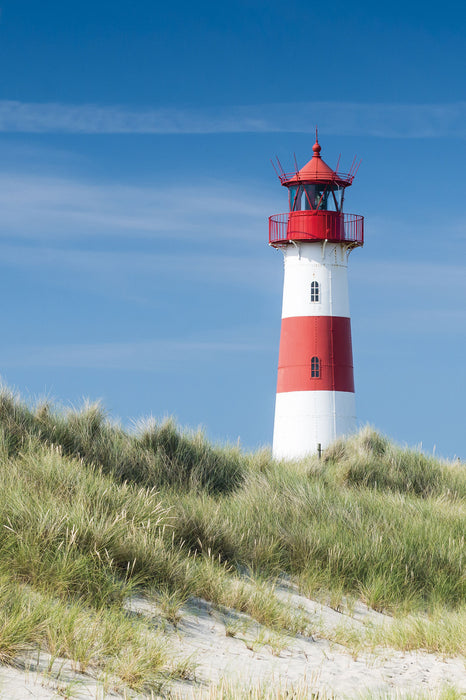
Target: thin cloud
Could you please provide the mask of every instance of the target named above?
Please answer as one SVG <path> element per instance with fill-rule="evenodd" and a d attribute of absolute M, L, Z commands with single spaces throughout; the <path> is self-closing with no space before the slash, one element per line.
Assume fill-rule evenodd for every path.
<path fill-rule="evenodd" d="M 179 186 L 164 186 L 152 187 L 94 183 L 88 184 L 71 179 L 0 172 L 0 207 L 2 212 L 0 236 L 14 235 L 23 238 L 70 238 L 74 236 L 97 235 L 165 236 L 179 238 L 193 237 L 201 234 L 204 240 L 210 236 L 219 238 L 240 237 L 250 240 L 252 231 L 266 226 L 267 217 L 273 206 L 271 201 L 251 196 L 251 191 L 222 182 L 199 183 L 183 188 L 183 202 L 181 207 Z"/>
<path fill-rule="evenodd" d="M 165 374 L 170 371 L 179 372 L 186 364 L 186 357 L 190 358 L 190 371 L 192 371 L 192 366 L 211 361 L 220 354 L 227 355 L 235 355 L 239 352 L 247 354 L 266 351 L 270 348 L 267 344 L 253 343 L 241 343 L 233 341 L 218 341 L 202 342 L 190 340 L 151 340 L 139 342 L 119 342 L 71 344 L 4 348 L 0 356 L 2 367 L 50 367 L 119 370 L 131 370 L 156 372 Z"/>
<path fill-rule="evenodd" d="M 391 299 L 396 290 L 404 293 L 407 288 L 428 289 L 438 296 L 440 290 L 448 289 L 452 292 L 466 291 L 466 282 L 465 267 L 460 264 L 439 263 L 420 261 L 393 260 L 389 261 L 372 260 L 368 263 L 359 261 L 352 262 L 353 279 L 355 283 L 369 287 L 383 287 L 390 290 L 390 295 L 386 298 Z M 463 305 L 463 297 L 457 297 L 458 301 Z"/>
<path fill-rule="evenodd" d="M 74 283 L 80 285 L 84 278 L 88 287 L 92 280 L 100 286 L 108 286 L 113 290 L 118 289 L 124 296 L 128 295 L 125 283 L 139 288 L 154 285 L 154 275 L 157 283 L 163 280 L 168 287 L 184 282 L 209 283 L 224 286 L 247 288 L 271 289 L 280 284 L 280 261 L 269 255 L 267 259 L 250 257 L 246 258 L 227 253 L 223 254 L 196 253 L 184 254 L 155 253 L 131 250 L 119 251 L 98 251 L 89 249 L 40 247 L 21 245 L 0 245 L 0 267 L 27 268 L 49 280 L 55 278 L 65 279 L 66 285 Z"/>
<path fill-rule="evenodd" d="M 340 135 L 369 135 L 386 138 L 415 138 L 466 137 L 466 102 L 438 104 L 409 104 L 330 102 L 311 102 L 222 107 L 215 109 L 182 109 L 170 108 L 148 109 L 129 109 L 123 106 L 102 106 L 93 104 L 69 105 L 58 103 L 27 103 L 5 100 L 0 102 L 0 132 L 110 134 L 190 134 L 291 132 L 310 133 L 316 123 L 322 124 L 322 133 Z"/>
<path fill-rule="evenodd" d="M 459 264 L 436 263 L 423 261 L 416 262 L 395 260 L 390 261 L 372 260 L 364 266 L 360 261 L 352 265 L 351 298 L 357 300 L 358 310 L 353 319 L 354 326 L 370 333 L 376 332 L 391 338 L 402 335 L 412 340 L 414 334 L 425 334 L 436 338 L 450 336 L 464 336 L 466 327 L 466 310 L 463 305 L 466 292 L 466 278 L 464 266 Z M 371 306 L 369 310 L 366 302 L 369 294 L 371 298 Z M 383 345 L 390 349 L 394 344 L 390 341 Z"/>

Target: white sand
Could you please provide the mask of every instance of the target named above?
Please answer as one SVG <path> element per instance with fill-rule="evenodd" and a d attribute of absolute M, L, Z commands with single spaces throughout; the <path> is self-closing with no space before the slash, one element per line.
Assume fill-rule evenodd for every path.
<path fill-rule="evenodd" d="M 71 662 L 58 658 L 51 663 L 51 658 L 48 654 L 42 653 L 40 655 L 36 654 L 18 659 L 17 666 L 0 666 L 0 698 L 7 700 L 25 700 L 30 699 L 47 700 L 61 698 L 89 699 L 120 698 L 124 696 L 110 690 L 106 690 L 103 684 L 90 675 L 78 673 Z"/>
<path fill-rule="evenodd" d="M 344 647 L 327 640 L 326 634 L 343 624 L 357 632 L 367 624 L 391 624 L 391 618 L 371 610 L 359 602 L 350 613 L 340 613 L 326 606 L 309 600 L 292 591 L 283 589 L 277 593 L 291 606 L 304 609 L 313 627 L 320 632 L 314 637 L 286 637 L 267 630 L 247 616 L 231 610 L 219 609 L 200 599 L 191 599 L 181 612 L 181 619 L 176 629 L 165 622 L 166 633 L 176 657 L 191 657 L 195 665 L 195 681 L 178 682 L 171 687 L 182 698 L 199 698 L 201 690 L 224 679 L 245 686 L 257 685 L 269 687 L 309 687 L 309 693 L 319 691 L 335 698 L 355 698 L 366 692 L 400 697 L 405 693 L 423 693 L 433 696 L 448 684 L 466 695 L 466 668 L 463 656 L 449 659 L 423 652 L 402 652 L 383 648 L 373 654 L 361 653 L 355 657 Z M 130 694 L 111 692 L 89 675 L 76 673 L 69 662 L 56 660 L 51 673 L 45 673 L 50 658 L 43 654 L 38 658 L 31 657 L 24 668 L 0 667 L 0 698 L 19 700 L 27 698 L 47 699 L 61 697 L 88 698 L 135 697 Z M 157 607 L 142 598 L 135 598 L 126 605 L 130 611 L 145 615 L 158 627 L 161 620 Z"/>

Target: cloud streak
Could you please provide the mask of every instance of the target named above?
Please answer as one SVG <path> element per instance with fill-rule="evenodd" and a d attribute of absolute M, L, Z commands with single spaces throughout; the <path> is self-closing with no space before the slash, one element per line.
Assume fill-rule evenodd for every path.
<path fill-rule="evenodd" d="M 279 265 L 280 261 L 270 256 L 266 259 L 235 256 L 231 254 L 160 254 L 134 250 L 116 251 L 97 251 L 88 249 L 39 247 L 0 245 L 0 269 L 7 267 L 15 269 L 25 268 L 47 279 L 63 279 L 67 287 L 71 284 L 102 287 L 107 287 L 125 297 L 133 290 L 138 289 L 153 294 L 155 288 L 164 285 L 166 290 L 185 284 L 193 283 L 204 286 L 208 284 L 224 287 L 247 289 L 273 290 L 281 284 Z"/>
<path fill-rule="evenodd" d="M 385 138 L 423 138 L 466 137 L 466 102 L 438 104 L 410 104 L 330 102 L 277 103 L 258 105 L 222 107 L 215 109 L 179 109 L 175 108 L 133 109 L 122 106 L 105 106 L 92 104 L 72 105 L 57 103 L 31 103 L 3 100 L 0 104 L 0 132 L 103 134 L 203 134 L 288 132 L 311 133 L 316 123 L 323 124 L 322 133 L 336 135 L 368 135 Z"/>
<path fill-rule="evenodd" d="M 354 325 L 371 333 L 377 332 L 391 338 L 401 334 L 410 339 L 416 334 L 428 335 L 437 342 L 444 342 L 446 336 L 459 338 L 465 335 L 466 310 L 464 304 L 466 292 L 466 279 L 464 266 L 460 264 L 422 261 L 398 260 L 389 261 L 373 260 L 363 262 L 353 261 L 351 273 L 351 299 L 359 299 L 359 313 L 354 316 Z M 386 346 L 391 351 L 394 347 L 392 342 L 387 342 Z M 370 294 L 372 304 L 367 307 L 367 300 Z M 422 351 L 426 354 L 429 350 L 427 346 Z"/>
<path fill-rule="evenodd" d="M 2 211 L 0 236 L 14 235 L 23 238 L 68 238 L 89 235 L 133 236 L 195 239 L 195 237 L 227 239 L 233 237 L 250 241 L 252 231 L 265 230 L 268 216 L 276 203 L 252 194 L 247 189 L 220 182 L 201 183 L 183 186 L 183 200 L 180 206 L 180 185 L 136 186 L 122 184 L 88 183 L 66 178 L 6 172 L 0 174 L 0 207 Z"/>
<path fill-rule="evenodd" d="M 189 340 L 161 340 L 134 342 L 114 342 L 71 344 L 4 348 L 0 356 L 1 364 L 5 367 L 52 367 L 112 370 L 122 370 L 147 371 L 165 374 L 172 371 L 192 371 L 192 367 L 204 363 L 211 363 L 218 355 L 227 356 L 234 356 L 238 353 L 261 353 L 269 349 L 266 344 L 229 341 L 214 341 L 204 342 Z M 186 357 L 190 357 L 190 365 L 186 363 Z"/>

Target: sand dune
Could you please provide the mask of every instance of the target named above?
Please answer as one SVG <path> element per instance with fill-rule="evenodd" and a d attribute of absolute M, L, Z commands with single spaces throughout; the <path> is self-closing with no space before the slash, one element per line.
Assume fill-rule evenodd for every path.
<path fill-rule="evenodd" d="M 400 697 L 406 694 L 423 694 L 433 698 L 448 685 L 466 695 L 466 670 L 464 657 L 446 658 L 422 651 L 405 652 L 384 648 L 355 651 L 331 640 L 342 625 L 356 636 L 368 625 L 391 625 L 391 618 L 371 610 L 361 603 L 340 612 L 320 603 L 309 600 L 290 589 L 274 590 L 291 607 L 304 611 L 309 620 L 312 636 L 288 636 L 268 630 L 247 616 L 229 609 L 216 607 L 201 599 L 190 599 L 180 612 L 180 619 L 176 627 L 163 620 L 157 607 L 142 597 L 136 597 L 127 603 L 128 612 L 148 617 L 156 630 L 163 626 L 174 656 L 191 659 L 194 669 L 191 679 L 170 684 L 164 690 L 179 698 L 201 698 L 210 686 L 225 681 L 237 687 L 238 698 L 244 697 L 247 687 L 308 689 L 309 697 L 318 691 L 324 696 L 336 698 L 362 697 L 366 694 Z M 118 686 L 112 688 L 112 679 L 99 679 L 91 675 L 77 673 L 69 661 L 56 659 L 50 669 L 50 656 L 38 653 L 19 659 L 16 667 L 4 666 L 0 668 L 0 697 L 10 700 L 29 698 L 47 699 L 61 697 L 90 698 L 135 697 Z"/>

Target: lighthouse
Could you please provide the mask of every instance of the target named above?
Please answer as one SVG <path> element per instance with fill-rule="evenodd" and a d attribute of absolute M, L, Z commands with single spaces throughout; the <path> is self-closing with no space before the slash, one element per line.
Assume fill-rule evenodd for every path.
<path fill-rule="evenodd" d="M 296 459 L 319 452 L 338 437 L 354 431 L 356 423 L 352 347 L 347 275 L 348 257 L 353 248 L 363 245 L 363 216 L 343 213 L 345 190 L 352 184 L 357 168 L 354 160 L 349 174 L 333 170 L 323 161 L 317 133 L 312 158 L 303 168 L 286 174 L 280 165 L 279 179 L 289 194 L 289 212 L 269 217 L 269 244 L 284 254 L 284 277 L 281 330 L 273 442 L 273 456 L 278 459 Z"/>

